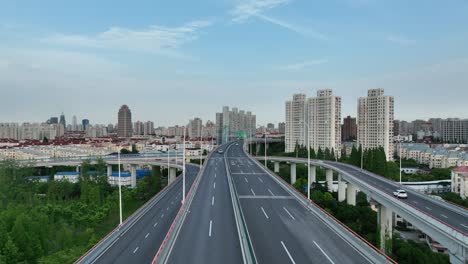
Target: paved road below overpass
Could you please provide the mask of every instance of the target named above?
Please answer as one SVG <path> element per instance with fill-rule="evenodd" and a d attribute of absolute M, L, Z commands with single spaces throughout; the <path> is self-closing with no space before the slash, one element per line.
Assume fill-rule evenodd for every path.
<path fill-rule="evenodd" d="M 229 167 L 240 201 L 242 209 L 258 263 L 371 263 L 371 261 L 340 235 L 320 218 L 309 210 L 268 174 L 254 161 L 244 153 L 241 142 L 232 146 L 228 151 Z M 374 251 L 369 246 L 368 251 Z"/>
<path fill-rule="evenodd" d="M 138 220 L 128 231 L 123 234 L 97 259 L 92 263 L 150 263 L 158 250 L 170 227 L 181 205 L 182 195 L 182 176 L 179 176 L 173 184 L 168 187 L 169 189 L 159 201 L 152 205 L 151 209 Z M 190 188 L 199 170 L 198 166 L 187 165 L 186 178 L 186 193 Z"/>

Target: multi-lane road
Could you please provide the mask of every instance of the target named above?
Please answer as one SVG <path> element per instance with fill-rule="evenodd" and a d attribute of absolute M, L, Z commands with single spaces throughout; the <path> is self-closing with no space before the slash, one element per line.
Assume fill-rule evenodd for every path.
<path fill-rule="evenodd" d="M 145 214 L 136 216 L 140 218 L 128 229 L 117 238 L 114 243 L 109 246 L 102 254 L 89 263 L 151 263 L 154 257 L 167 233 L 181 205 L 182 195 L 182 178 L 180 175 L 174 183 L 167 187 L 167 191 L 157 195 L 162 195 L 161 199 L 153 204 L 147 205 L 151 207 Z M 189 188 L 191 186 L 199 170 L 198 166 L 186 165 L 186 184 Z M 186 188 L 186 193 L 190 189 Z"/>
<path fill-rule="evenodd" d="M 207 161 L 205 171 L 201 176 L 200 184 L 190 205 L 188 214 L 170 252 L 168 263 L 242 263 L 242 254 L 239 241 L 228 183 L 228 176 L 232 178 L 251 239 L 257 263 L 370 263 L 369 259 L 361 253 L 330 227 L 297 200 L 248 156 L 244 153 L 242 143 L 238 142 L 221 147 L 223 154 L 217 153 Z"/>
<path fill-rule="evenodd" d="M 190 206 L 189 211 L 186 217 L 169 256 L 168 263 L 202 263 L 206 264 L 213 263 L 233 264 L 242 263 L 242 257 L 232 204 L 229 191 L 227 174 L 224 159 L 224 155 L 216 152 L 211 157 L 205 164 L 205 168 L 204 172 L 201 176 L 200 183 Z M 224 152 L 227 146 L 225 145 L 218 149 Z"/>

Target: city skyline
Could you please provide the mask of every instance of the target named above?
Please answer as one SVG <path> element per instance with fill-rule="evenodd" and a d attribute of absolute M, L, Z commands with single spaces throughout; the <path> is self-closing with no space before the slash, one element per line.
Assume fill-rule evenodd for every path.
<path fill-rule="evenodd" d="M 434 116 L 442 118 L 456 117 L 468 118 L 463 101 L 468 95 L 468 51 L 467 46 L 468 3 L 460 1 L 411 1 L 339 0 L 316 3 L 300 0 L 267 0 L 219 1 L 207 0 L 196 4 L 178 1 L 155 4 L 149 1 L 136 5 L 128 3 L 97 4 L 92 1 L 82 1 L 78 4 L 50 2 L 4 3 L 0 12 L 0 34 L 2 38 L 0 49 L 0 86 L 6 98 L 0 116 L 1 122 L 42 120 L 51 114 L 62 112 L 91 118 L 95 123 L 108 123 L 116 119 L 114 109 L 126 103 L 135 111 L 138 120 L 153 120 L 163 126 L 185 123 L 192 115 L 207 120 L 215 120 L 213 113 L 223 105 L 237 105 L 241 108 L 250 109 L 257 114 L 260 123 L 285 121 L 284 113 L 277 107 L 293 93 L 313 94 L 320 89 L 332 89 L 343 98 L 342 114 L 356 116 L 357 94 L 364 94 L 369 89 L 382 88 L 397 99 L 395 118 L 402 120 L 427 119 Z M 23 105 L 22 111 L 15 111 L 17 105 Z M 186 7 L 184 12 L 179 12 L 180 6 Z M 184 106 L 173 107 L 176 102 Z M 443 91 L 444 101 L 439 99 Z"/>

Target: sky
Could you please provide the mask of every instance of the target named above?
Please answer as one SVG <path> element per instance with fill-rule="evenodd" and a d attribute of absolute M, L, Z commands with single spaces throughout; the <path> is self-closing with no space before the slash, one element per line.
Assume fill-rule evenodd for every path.
<path fill-rule="evenodd" d="M 408 120 L 436 117 L 468 117 L 468 1 L 464 0 L 218 0 L 153 0 L 143 1 L 91 0 L 69 1 L 56 0 L 0 1 L 0 122 L 40 122 L 64 112 L 69 123 L 72 116 L 90 119 L 91 123 L 117 123 L 117 110 L 123 104 L 129 105 L 134 120 L 153 120 L 156 126 L 183 124 L 195 116 L 215 121 L 215 113 L 221 111 L 223 104 L 255 112 L 259 124 L 284 122 L 285 103 L 295 92 L 315 96 L 317 89 L 333 89 L 334 94 L 342 97 L 342 116 L 356 115 L 358 97 L 367 95 L 367 89 L 384 87 L 386 95 L 395 96 L 395 119 Z"/>

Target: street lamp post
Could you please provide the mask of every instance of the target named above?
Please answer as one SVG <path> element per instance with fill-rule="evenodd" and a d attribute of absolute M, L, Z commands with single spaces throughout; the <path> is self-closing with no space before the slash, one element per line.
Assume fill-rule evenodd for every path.
<path fill-rule="evenodd" d="M 183 194 L 182 193 L 183 200 L 182 198 L 182 203 L 185 203 L 185 178 L 186 174 L 185 161 L 185 150 L 186 152 L 185 142 L 186 130 L 184 125 L 183 138 L 183 186 L 182 190 Z"/>
<path fill-rule="evenodd" d="M 118 166 L 119 184 L 119 214 L 120 216 L 119 229 L 122 224 L 122 201 L 121 184 L 121 164 L 120 155 L 121 149 L 119 149 L 118 154 Z"/>
<path fill-rule="evenodd" d="M 311 186 L 310 179 L 311 178 L 310 171 L 311 162 L 310 155 L 310 123 L 308 119 L 307 122 L 307 142 L 308 160 L 308 173 L 307 190 L 307 196 L 310 201 L 310 184 Z"/>
<path fill-rule="evenodd" d="M 400 169 L 399 177 L 400 179 L 400 184 L 402 184 L 402 160 L 401 153 L 402 155 L 401 148 L 401 139 L 399 142 L 399 155 L 400 163 L 399 161 Z"/>

